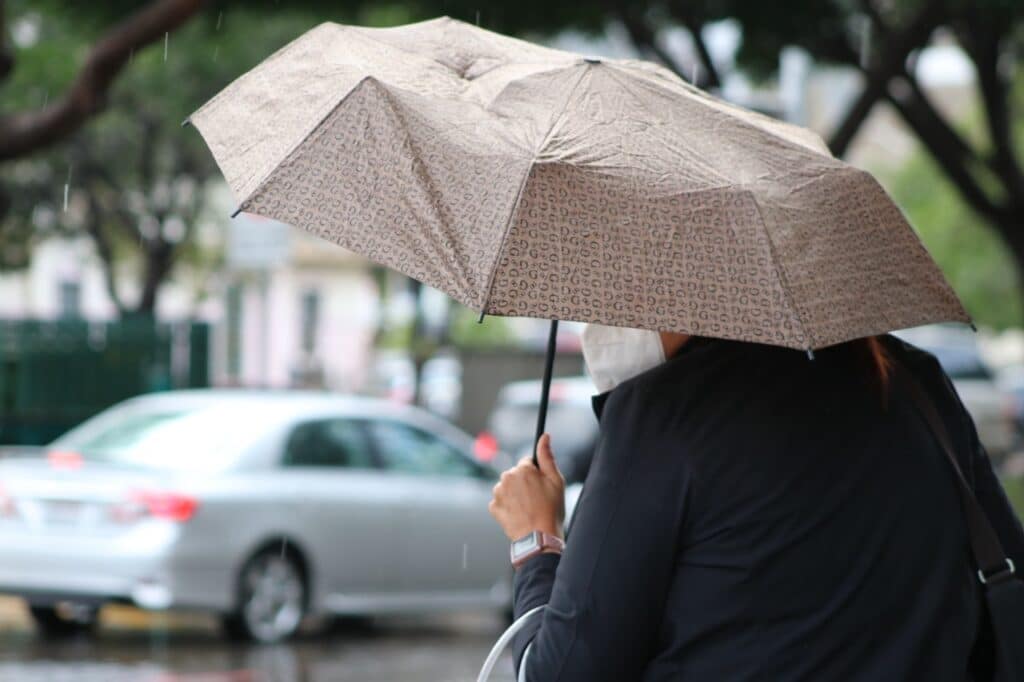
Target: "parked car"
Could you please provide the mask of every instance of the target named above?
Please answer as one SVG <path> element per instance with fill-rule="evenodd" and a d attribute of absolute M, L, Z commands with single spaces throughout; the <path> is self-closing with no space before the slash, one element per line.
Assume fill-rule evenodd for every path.
<path fill-rule="evenodd" d="M 950 378 L 962 402 L 975 423 L 980 440 L 994 460 L 999 461 L 1008 454 L 1018 439 L 1015 398 L 997 385 L 994 375 L 981 356 L 975 335 L 971 332 L 942 325 L 935 325 L 899 332 L 898 336 L 934 355 Z"/>
<path fill-rule="evenodd" d="M 591 405 L 591 398 L 596 392 L 589 377 L 554 378 L 550 391 L 546 430 L 550 433 L 557 462 L 568 484 L 583 482 L 589 469 L 598 434 L 598 424 Z M 485 431 L 478 435 L 475 450 L 478 458 L 492 462 L 499 468 L 505 468 L 532 450 L 541 391 L 541 382 L 537 380 L 510 382 L 500 390 Z M 501 453 L 508 453 L 503 460 Z"/>
<path fill-rule="evenodd" d="M 132 399 L 103 412 L 55 441 L 42 456 L 0 460 L 0 592 L 24 596 L 41 631 L 54 634 L 88 627 L 104 602 L 128 602 L 144 609 L 187 608 L 218 612 L 228 631 L 265 643 L 292 636 L 306 613 L 360 615 L 472 608 L 505 611 L 511 602 L 507 541 L 486 510 L 496 474 L 472 458 L 472 439 L 449 424 L 421 410 L 368 399 L 295 392 L 203 391 L 166 392 Z"/>

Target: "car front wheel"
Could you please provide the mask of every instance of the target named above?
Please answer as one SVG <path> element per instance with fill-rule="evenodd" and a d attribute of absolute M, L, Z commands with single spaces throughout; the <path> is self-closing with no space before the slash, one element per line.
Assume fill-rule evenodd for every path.
<path fill-rule="evenodd" d="M 304 616 L 307 594 L 306 578 L 298 562 L 290 553 L 285 553 L 278 549 L 269 549 L 258 553 L 246 562 L 239 575 L 239 598 L 237 610 L 225 618 L 224 624 L 227 631 L 231 635 L 263 643 L 279 642 L 292 636 L 298 629 Z"/>

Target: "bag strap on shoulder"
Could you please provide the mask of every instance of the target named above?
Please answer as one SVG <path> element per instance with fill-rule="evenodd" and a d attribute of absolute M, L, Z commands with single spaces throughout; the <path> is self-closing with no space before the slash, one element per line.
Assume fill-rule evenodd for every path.
<path fill-rule="evenodd" d="M 957 460 L 949 434 L 937 410 L 925 391 L 910 371 L 904 368 L 901 373 L 917 409 L 927 424 L 954 471 L 962 509 L 966 520 L 970 543 L 981 584 L 992 586 L 1013 578 L 1016 567 L 1007 556 L 981 505 L 977 500 Z"/>

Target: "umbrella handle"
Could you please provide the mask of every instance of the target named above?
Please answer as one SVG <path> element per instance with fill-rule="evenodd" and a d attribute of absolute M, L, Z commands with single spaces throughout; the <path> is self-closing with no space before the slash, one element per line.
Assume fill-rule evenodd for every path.
<path fill-rule="evenodd" d="M 549 335 L 546 354 L 542 385 L 532 459 L 534 465 L 538 467 L 537 449 L 540 438 L 545 431 L 546 418 L 547 414 L 554 359 L 555 355 L 558 325 L 558 319 L 553 319 L 550 324 Z"/>

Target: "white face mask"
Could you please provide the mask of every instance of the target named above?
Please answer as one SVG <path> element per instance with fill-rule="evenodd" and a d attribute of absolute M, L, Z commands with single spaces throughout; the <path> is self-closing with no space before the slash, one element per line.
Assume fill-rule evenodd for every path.
<path fill-rule="evenodd" d="M 603 393 L 612 389 L 623 382 L 643 372 L 664 362 L 666 358 L 659 333 L 655 331 L 591 324 L 587 324 L 581 335 L 582 352 L 589 373 L 598 391 Z"/>

